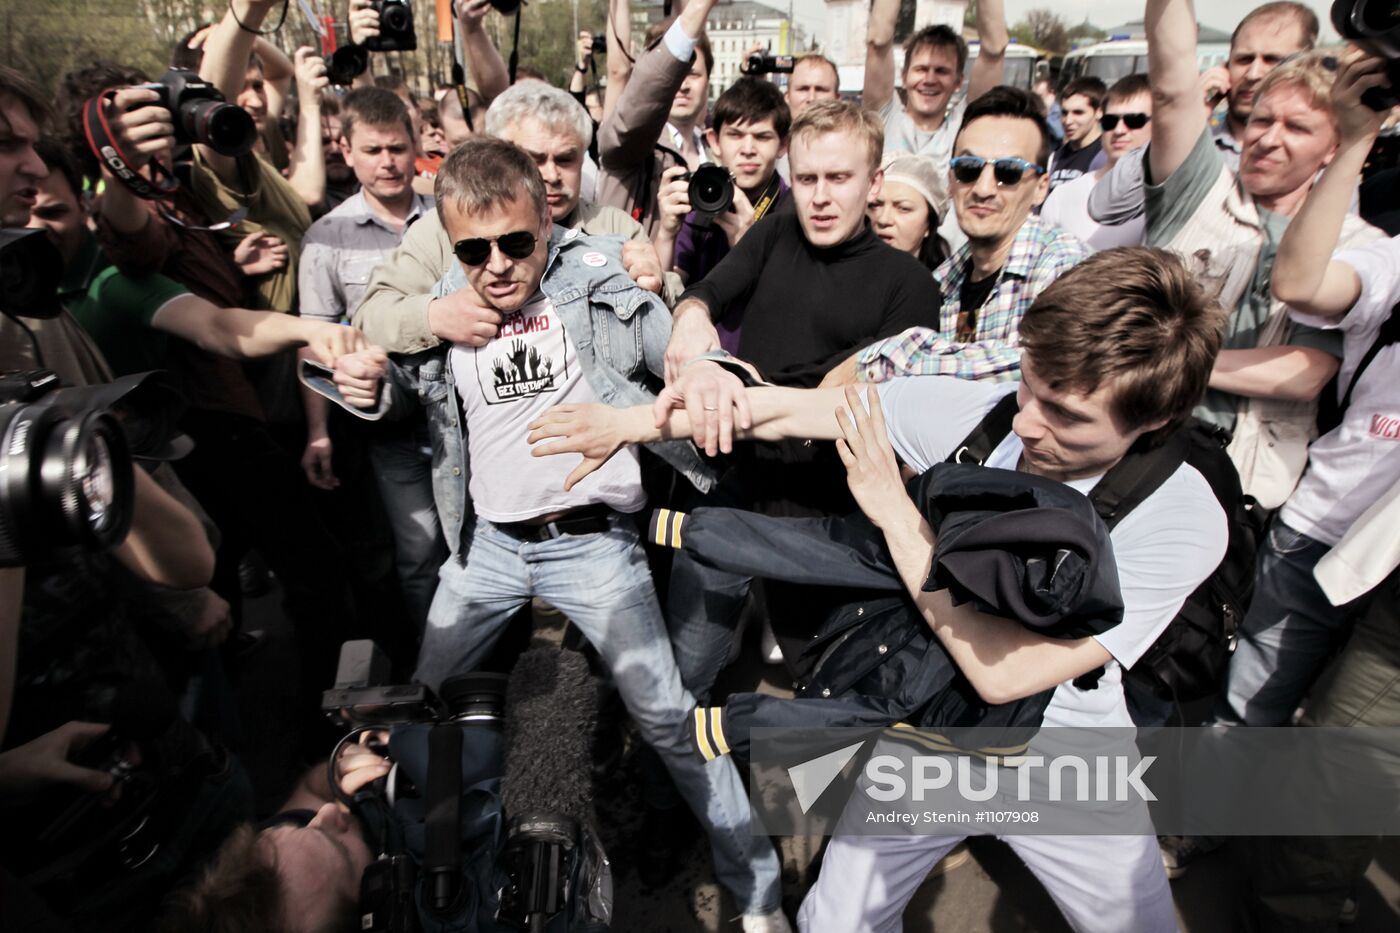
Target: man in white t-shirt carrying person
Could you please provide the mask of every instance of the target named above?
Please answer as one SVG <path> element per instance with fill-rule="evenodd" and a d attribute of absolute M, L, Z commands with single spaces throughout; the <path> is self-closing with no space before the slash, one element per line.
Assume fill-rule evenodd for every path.
<path fill-rule="evenodd" d="M 1384 240 L 1328 256 L 1336 248 L 1353 194 L 1384 117 L 1359 100 L 1364 90 L 1386 84 L 1384 61 L 1351 47 L 1341 57 L 1331 97 L 1339 138 L 1336 155 L 1308 196 L 1280 242 L 1271 283 L 1274 297 L 1290 306 L 1296 321 L 1341 332 L 1344 342 L 1337 391 L 1348 399 L 1339 425 L 1312 443 L 1305 471 L 1296 489 L 1276 516 L 1260 554 L 1254 595 L 1230 664 L 1223 701 L 1216 714 L 1223 720 L 1265 726 L 1285 725 L 1332 652 L 1349 631 L 1360 607 L 1333 607 L 1312 574 L 1315 565 L 1369 506 L 1400 478 L 1400 343 L 1382 329 L 1400 299 L 1400 239 Z M 1358 368 L 1374 344 L 1380 348 L 1358 377 Z"/>
<path fill-rule="evenodd" d="M 966 94 L 955 100 L 961 87 L 968 56 L 966 43 L 958 32 L 944 25 L 924 27 L 905 42 L 902 76 L 903 97 L 895 87 L 894 37 L 901 0 L 874 0 L 869 13 L 862 107 L 878 114 L 885 127 L 885 154 L 908 152 L 929 156 L 946 166 L 962 119 L 965 104 L 1001 82 L 1008 38 L 1003 0 L 980 0 L 976 12 L 976 26 L 980 39 L 979 57 L 974 62 Z"/>
<path fill-rule="evenodd" d="M 790 929 L 780 910 L 779 865 L 770 841 L 752 831 L 749 806 L 736 769 L 704 762 L 690 751 L 687 726 L 695 701 L 683 687 L 632 514 L 646 505 L 636 456 L 617 457 L 582 484 L 565 489 L 571 463 L 532 459 L 525 426 L 559 404 L 650 404 L 649 383 L 660 384 L 671 319 L 664 302 L 629 279 L 621 262 L 621 238 L 589 238 L 551 223 L 544 182 L 531 154 L 504 140 L 474 137 L 448 156 L 435 178 L 436 205 L 458 261 L 438 285 L 439 294 L 467 287 L 502 315 L 498 333 L 481 345 L 446 344 L 391 364 L 380 349 L 338 359 L 334 381 L 345 403 L 381 415 L 425 403 L 434 440 L 434 496 L 450 549 L 429 614 L 415 679 L 434 688 L 452 676 L 473 670 L 486 659 L 510 617 L 536 595 L 568 616 L 597 650 L 644 739 L 657 751 L 711 841 L 716 876 L 738 903 L 746 933 L 783 933 Z M 692 444 L 657 444 L 655 452 L 702 489 L 713 479 Z"/>
<path fill-rule="evenodd" d="M 1072 234 L 1094 251 L 1120 246 L 1141 245 L 1145 234 L 1145 219 L 1141 214 L 1117 226 L 1101 225 L 1089 215 L 1088 202 L 1096 184 L 1126 155 L 1147 145 L 1151 137 L 1152 95 L 1146 75 L 1134 74 L 1120 79 L 1108 89 L 1099 123 L 1102 129 L 1102 148 L 1107 160 L 1102 167 L 1052 188 L 1041 209 L 1040 218 Z"/>
<path fill-rule="evenodd" d="M 748 388 L 739 434 L 756 439 L 806 438 L 837 441 L 855 500 L 883 535 L 912 599 L 953 661 L 985 702 L 1003 704 L 1055 687 L 1043 721 L 1046 726 L 1131 727 L 1121 675 L 1142 656 L 1223 558 L 1228 535 L 1225 515 L 1208 483 L 1195 468 L 1184 464 L 1111 531 L 1125 611 L 1121 624 L 1099 636 L 1061 641 L 951 601 L 948 591 L 923 592 L 937 538 L 905 490 L 897 461 L 921 472 L 943 461 L 1001 399 L 1015 391 L 1020 411 L 985 465 L 1053 478 L 1085 494 L 1136 444 L 1151 444 L 1184 421 L 1204 390 L 1221 340 L 1223 317 L 1177 256 L 1136 247 L 1095 254 L 1047 288 L 1024 315 L 1019 335 L 1024 353 L 1020 382 L 995 384 L 938 376 L 898 377 L 868 389 L 871 411 L 866 416 L 858 389 Z M 1076 931 L 1176 931 L 1174 905 L 1154 836 L 1005 836 L 1006 840 L 1043 883 Z M 798 922 L 803 930 L 898 931 L 905 906 L 933 866 L 964 836 L 837 836 L 829 845 L 818 880 L 803 903 Z M 536 455 L 583 453 L 586 467 L 604 463 L 620 446 L 690 434 L 689 416 L 677 407 L 658 429 L 651 410 L 587 406 L 556 407 L 532 424 Z M 1078 689 L 1073 680 L 1102 667 L 1105 671 L 1094 689 Z M 684 403 L 669 388 L 657 405 Z"/>

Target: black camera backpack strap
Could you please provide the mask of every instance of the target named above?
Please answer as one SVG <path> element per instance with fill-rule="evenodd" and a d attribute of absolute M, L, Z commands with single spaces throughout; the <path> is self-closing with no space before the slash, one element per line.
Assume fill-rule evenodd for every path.
<path fill-rule="evenodd" d="M 440 915 L 448 914 L 455 910 L 462 890 L 462 867 L 460 822 L 462 727 L 455 722 L 435 724 L 428 734 L 428 765 L 425 795 L 425 841 L 421 875 L 425 888 L 425 902 L 430 910 Z"/>
<path fill-rule="evenodd" d="M 1011 392 L 997 402 L 947 459 L 949 463 L 982 465 L 1011 430 L 1012 422 L 1019 409 L 1016 392 Z"/>
<path fill-rule="evenodd" d="M 1378 334 L 1359 363 L 1338 406 L 1337 419 L 1339 424 L 1350 404 L 1354 390 L 1364 373 L 1383 348 L 1400 342 L 1400 303 L 1391 310 L 1379 329 Z"/>
<path fill-rule="evenodd" d="M 172 172 L 155 159 L 149 160 L 153 178 L 149 179 L 132 167 L 131 160 L 117 144 L 117 134 L 113 132 L 107 117 L 107 103 L 116 95 L 118 88 L 109 88 L 89 99 L 82 108 L 82 120 L 84 135 L 93 154 L 113 176 L 139 197 L 149 200 L 169 198 L 178 189 L 178 181 Z"/>

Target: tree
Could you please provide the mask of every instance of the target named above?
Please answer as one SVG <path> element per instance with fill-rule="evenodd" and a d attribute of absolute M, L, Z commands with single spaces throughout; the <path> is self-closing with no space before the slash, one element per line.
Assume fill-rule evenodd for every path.
<path fill-rule="evenodd" d="M 1023 19 L 1010 28 L 1010 33 L 1018 42 L 1061 55 L 1068 51 L 1070 46 L 1069 27 L 1060 15 L 1049 10 L 1041 8 L 1036 8 L 1029 11 Z"/>

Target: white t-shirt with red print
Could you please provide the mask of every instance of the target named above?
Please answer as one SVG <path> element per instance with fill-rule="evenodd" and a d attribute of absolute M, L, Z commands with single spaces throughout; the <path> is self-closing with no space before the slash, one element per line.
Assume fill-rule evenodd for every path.
<path fill-rule="evenodd" d="M 1336 545 L 1357 517 L 1400 479 L 1400 343 L 1382 348 L 1359 378 L 1341 425 L 1311 444 L 1307 469 L 1296 490 L 1282 509 L 1279 517 L 1292 528 L 1328 545 Z M 1333 258 L 1354 268 L 1361 281 L 1361 298 L 1339 322 L 1291 312 L 1296 320 L 1319 327 L 1340 330 L 1344 335 L 1344 354 L 1338 377 L 1338 393 L 1344 395 L 1360 362 L 1376 338 L 1379 329 L 1400 299 L 1400 237 L 1341 252 Z"/>

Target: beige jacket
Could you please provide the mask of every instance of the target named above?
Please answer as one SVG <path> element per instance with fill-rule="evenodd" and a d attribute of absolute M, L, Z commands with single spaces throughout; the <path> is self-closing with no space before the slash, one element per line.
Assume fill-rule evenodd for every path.
<path fill-rule="evenodd" d="M 1356 520 L 1341 540 L 1319 561 L 1314 570 L 1314 577 L 1332 603 L 1341 606 L 1367 593 L 1387 578 L 1400 564 L 1400 534 L 1395 533 L 1400 524 L 1400 481 L 1394 485 Z"/>
<path fill-rule="evenodd" d="M 430 331 L 428 313 L 432 289 L 449 270 L 453 259 L 451 243 L 436 211 L 423 216 L 407 230 L 400 245 L 390 257 L 376 269 L 359 306 L 354 311 L 351 323 L 363 331 L 371 342 L 394 353 L 412 353 L 435 347 L 442 341 Z M 567 224 L 587 235 L 621 235 L 631 240 L 648 241 L 642 226 L 618 209 L 581 201 Z"/>

